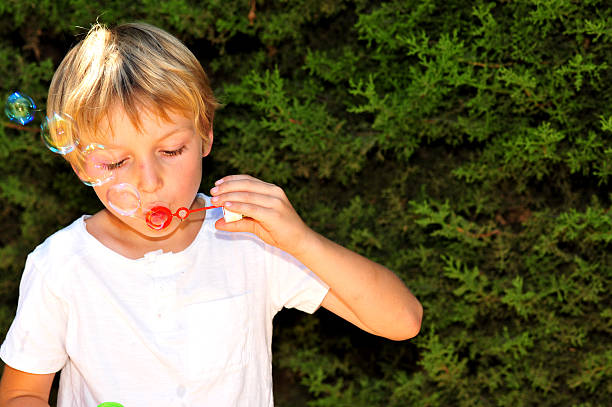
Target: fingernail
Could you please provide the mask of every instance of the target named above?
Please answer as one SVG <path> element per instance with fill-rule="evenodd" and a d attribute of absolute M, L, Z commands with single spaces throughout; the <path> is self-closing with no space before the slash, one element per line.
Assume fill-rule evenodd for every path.
<path fill-rule="evenodd" d="M 228 207 L 232 206 L 232 203 L 231 202 L 227 202 L 223 205 L 226 207 Z"/>
<path fill-rule="evenodd" d="M 217 187 L 213 187 L 211 190 L 211 193 L 214 194 L 218 192 L 218 188 Z"/>
<path fill-rule="evenodd" d="M 223 179 L 219 179 L 221 180 L 217 180 L 215 183 L 215 185 L 219 185 L 223 183 L 224 182 Z"/>
<path fill-rule="evenodd" d="M 212 197 L 211 200 L 212 202 L 216 202 L 220 199 L 217 197 Z"/>

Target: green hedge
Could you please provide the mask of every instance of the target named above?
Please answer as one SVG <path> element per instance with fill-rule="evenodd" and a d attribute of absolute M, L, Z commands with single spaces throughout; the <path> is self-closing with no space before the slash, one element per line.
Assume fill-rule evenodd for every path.
<path fill-rule="evenodd" d="M 161 26 L 181 38 L 202 61 L 224 106 L 216 115 L 214 154 L 206 161 L 202 191 L 207 191 L 216 177 L 242 171 L 282 185 L 299 212 L 315 230 L 393 269 L 423 302 L 425 314 L 421 334 L 411 341 L 394 342 L 367 335 L 322 310 L 313 317 L 285 310 L 276 319 L 274 350 L 276 399 L 279 406 L 605 406 L 612 397 L 612 312 L 609 293 L 612 279 L 612 193 L 612 11 L 607 1 L 586 0 L 446 1 L 375 1 L 359 0 L 229 1 L 16 1 L 0 0 L 0 88 L 4 97 L 17 88 L 44 106 L 49 80 L 61 57 L 95 20 L 111 24 L 139 19 Z M 35 132 L 17 130 L 0 124 L 0 210 L 3 222 L 0 238 L 0 336 L 4 336 L 14 314 L 24 257 L 43 239 L 81 214 L 99 209 L 93 192 L 78 181 L 63 161 L 46 150 Z"/>

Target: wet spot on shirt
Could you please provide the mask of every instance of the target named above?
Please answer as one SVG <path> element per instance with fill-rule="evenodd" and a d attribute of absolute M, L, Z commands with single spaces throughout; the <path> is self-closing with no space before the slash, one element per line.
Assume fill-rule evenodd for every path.
<path fill-rule="evenodd" d="M 185 395 L 186 389 L 184 385 L 180 385 L 177 389 L 177 395 L 182 398 Z"/>

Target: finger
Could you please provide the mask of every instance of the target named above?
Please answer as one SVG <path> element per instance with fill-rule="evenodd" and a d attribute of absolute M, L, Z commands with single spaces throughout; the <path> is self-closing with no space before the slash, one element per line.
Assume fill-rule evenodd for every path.
<path fill-rule="evenodd" d="M 215 180 L 215 185 L 218 185 L 228 181 L 230 181 L 248 179 L 256 180 L 257 179 L 247 174 L 232 174 L 234 175 L 229 175 L 222 178 L 216 181 Z"/>
<path fill-rule="evenodd" d="M 281 199 L 270 195 L 244 191 L 239 191 L 237 192 L 226 192 L 212 197 L 211 201 L 214 205 L 223 206 L 225 202 L 239 203 L 237 202 L 245 203 L 249 203 L 269 208 L 279 208 L 282 204 Z"/>
<path fill-rule="evenodd" d="M 222 183 L 217 185 L 210 190 L 211 195 L 216 196 L 227 192 L 246 191 L 256 192 L 262 194 L 271 195 L 279 197 L 284 197 L 284 192 L 280 187 L 251 177 L 247 178 L 243 178 L 226 180 Z"/>
<path fill-rule="evenodd" d="M 255 233 L 255 222 L 253 219 L 245 218 L 238 221 L 232 222 L 226 222 L 224 218 L 219 218 L 215 223 L 215 228 L 219 230 L 231 232 L 244 232 Z"/>
<path fill-rule="evenodd" d="M 215 182 L 215 187 L 220 188 L 234 188 L 254 186 L 257 187 L 257 186 L 262 187 L 266 186 L 270 187 L 274 184 L 271 184 L 248 175 L 231 175 L 223 178 Z"/>
<path fill-rule="evenodd" d="M 255 204 L 240 202 L 233 202 L 225 202 L 223 206 L 227 209 L 233 212 L 241 214 L 244 216 L 249 217 L 255 219 L 264 223 L 268 223 L 279 212 L 272 209 L 261 206 Z"/>

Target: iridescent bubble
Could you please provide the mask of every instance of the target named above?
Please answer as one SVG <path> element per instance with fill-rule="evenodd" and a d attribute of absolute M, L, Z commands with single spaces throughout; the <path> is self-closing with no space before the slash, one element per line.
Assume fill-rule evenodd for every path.
<path fill-rule="evenodd" d="M 114 171 L 117 167 L 118 163 L 118 159 L 114 153 L 108 150 L 101 144 L 93 143 L 75 150 L 76 155 L 74 160 L 71 163 L 74 170 L 83 183 L 89 186 L 99 186 L 111 180 L 114 175 Z"/>
<path fill-rule="evenodd" d="M 74 151 L 74 150 L 78 144 L 78 132 L 76 124 L 72 117 L 67 114 L 54 113 L 52 117 L 46 117 L 41 125 L 41 137 L 46 146 L 53 152 L 64 155 Z"/>
<path fill-rule="evenodd" d="M 112 209 L 121 215 L 126 216 L 132 216 L 140 208 L 141 204 L 139 192 L 132 184 L 126 183 L 120 183 L 109 188 L 107 192 L 107 200 Z"/>
<path fill-rule="evenodd" d="M 24 125 L 32 121 L 34 117 L 36 106 L 31 97 L 17 91 L 8 96 L 5 106 L 5 113 L 11 121 Z"/>

